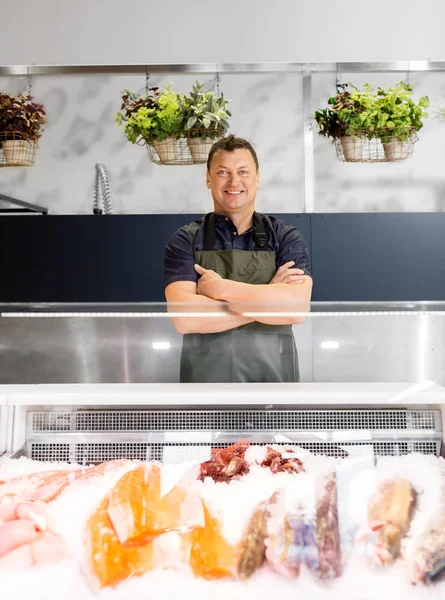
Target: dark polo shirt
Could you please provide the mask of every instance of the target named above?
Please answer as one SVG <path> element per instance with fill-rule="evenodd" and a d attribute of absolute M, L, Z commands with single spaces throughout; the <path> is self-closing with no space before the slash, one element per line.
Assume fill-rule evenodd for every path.
<path fill-rule="evenodd" d="M 164 267 L 164 288 L 175 281 L 190 281 L 197 282 L 198 275 L 194 268 L 195 261 L 194 252 L 203 249 L 205 216 L 179 229 L 171 236 L 166 246 Z M 311 275 L 311 270 L 307 247 L 301 233 L 294 227 L 273 216 L 260 215 L 263 219 L 268 238 L 267 247 L 276 253 L 276 269 L 290 260 L 295 262 L 294 268 L 304 269 L 305 274 Z M 254 213 L 252 227 L 239 236 L 231 219 L 222 215 L 216 215 L 215 250 L 242 250 L 253 251 L 255 246 L 253 234 L 258 224 L 259 213 Z"/>

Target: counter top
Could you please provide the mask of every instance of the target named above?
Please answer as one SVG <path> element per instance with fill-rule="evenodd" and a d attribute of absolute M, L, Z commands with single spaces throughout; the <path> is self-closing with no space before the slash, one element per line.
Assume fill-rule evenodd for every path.
<path fill-rule="evenodd" d="M 335 407 L 342 406 L 370 406 L 379 405 L 402 406 L 417 404 L 445 404 L 445 388 L 431 381 L 416 382 L 293 383 L 215 384 L 52 384 L 30 385 L 0 385 L 0 404 L 36 406 L 52 405 L 113 406 L 162 406 L 181 407 L 216 406 L 221 407 L 262 406 L 268 408 L 279 406 L 299 405 L 304 406 L 323 405 Z"/>

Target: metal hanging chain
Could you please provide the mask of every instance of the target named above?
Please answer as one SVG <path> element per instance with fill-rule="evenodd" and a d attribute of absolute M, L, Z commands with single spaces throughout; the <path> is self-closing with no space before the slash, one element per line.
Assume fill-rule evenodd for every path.
<path fill-rule="evenodd" d="M 145 86 L 146 96 L 148 95 L 149 83 L 150 75 L 148 71 L 148 66 L 146 67 L 145 80 Z"/>
<path fill-rule="evenodd" d="M 27 69 L 27 77 L 28 91 L 28 95 L 31 96 L 32 94 L 32 83 L 30 71 L 30 67 L 28 64 Z"/>
<path fill-rule="evenodd" d="M 216 79 L 217 97 L 219 100 L 220 96 L 220 80 L 219 69 L 219 65 L 217 62 L 216 66 L 217 70 L 216 71 Z"/>
<path fill-rule="evenodd" d="M 409 85 L 411 82 L 411 74 L 410 65 L 410 61 L 408 61 L 408 69 L 406 75 L 406 81 Z"/>

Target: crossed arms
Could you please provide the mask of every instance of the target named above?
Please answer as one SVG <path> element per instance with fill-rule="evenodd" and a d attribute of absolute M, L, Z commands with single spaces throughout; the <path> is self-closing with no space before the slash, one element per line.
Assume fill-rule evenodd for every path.
<path fill-rule="evenodd" d="M 276 316 L 244 316 L 244 312 L 309 312 L 312 287 L 312 279 L 301 270 L 293 267 L 294 262 L 288 262 L 280 267 L 269 284 L 248 284 L 225 279 L 212 270 L 206 270 L 198 265 L 194 266 L 200 277 L 197 283 L 189 281 L 176 281 L 167 286 L 165 290 L 166 299 L 169 304 L 180 303 L 188 304 L 191 316 L 176 316 L 171 319 L 178 333 L 215 333 L 229 330 L 254 321 L 272 325 L 291 324 L 299 324 L 305 321 L 305 316 L 294 316 L 288 315 Z M 194 309 L 200 312 L 218 313 L 225 312 L 220 316 L 214 316 L 207 318 L 200 316 L 193 316 Z"/>

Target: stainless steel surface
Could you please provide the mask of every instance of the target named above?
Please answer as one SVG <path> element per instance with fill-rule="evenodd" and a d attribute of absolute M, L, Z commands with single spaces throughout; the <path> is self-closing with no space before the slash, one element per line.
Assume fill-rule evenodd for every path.
<path fill-rule="evenodd" d="M 3 201 L 14 206 L 17 206 L 22 209 L 28 213 L 35 213 L 48 214 L 48 209 L 44 207 L 34 204 L 26 202 L 4 194 L 0 193 L 0 201 Z M 8 209 L 7 214 L 15 213 L 14 209 Z M 5 210 L 1 210 L 2 214 L 7 212 Z"/>
<path fill-rule="evenodd" d="M 163 313 L 167 316 L 171 316 L 171 308 L 189 310 L 194 307 L 194 313 L 200 309 L 196 304 L 178 303 L 168 303 L 169 311 L 166 303 L 47 303 L 0 303 L 0 318 L 18 314 L 24 317 L 35 314 L 56 317 L 63 313 L 75 314 L 80 317 L 88 317 L 93 314 L 97 316 L 107 316 L 111 314 L 115 316 L 123 315 L 131 312 L 138 316 L 145 317 L 149 315 L 158 316 Z M 408 317 L 418 314 L 438 314 L 445 315 L 445 301 L 418 301 L 362 302 L 334 302 L 325 301 L 321 302 L 311 302 L 310 312 L 312 316 L 321 316 L 334 317 L 344 315 L 350 317 L 376 316 L 385 315 L 395 316 L 403 314 Z M 282 304 L 283 311 L 293 312 L 298 304 Z M 215 307 L 225 307 L 224 302 L 215 303 Z M 246 303 L 244 305 L 248 310 L 250 305 Z M 258 304 L 253 305 L 258 309 Z"/>
<path fill-rule="evenodd" d="M 64 460 L 81 463 L 98 462 L 122 457 L 177 462 L 208 459 L 212 447 L 222 447 L 243 439 L 254 445 L 271 443 L 283 446 L 296 445 L 316 453 L 343 456 L 372 447 L 376 455 L 399 455 L 414 451 L 440 455 L 442 428 L 440 411 L 427 409 L 360 409 L 322 410 L 318 409 L 272 410 L 257 409 L 249 410 L 80 410 L 71 408 L 64 410 L 48 410 L 28 411 L 26 421 L 26 443 L 16 456 L 25 454 L 36 460 Z"/>
<path fill-rule="evenodd" d="M 119 305 L 104 307 L 97 305 L 32 305 L 20 307 L 11 305 L 0 307 L 2 315 L 23 314 L 0 319 L 0 384 L 57 383 L 173 383 L 178 381 L 182 338 L 173 327 L 165 305 Z M 301 381 L 330 382 L 359 382 L 433 381 L 445 385 L 445 346 L 445 313 L 443 303 L 335 304 L 313 303 L 311 315 L 304 324 L 293 328 L 299 354 Z M 332 350 L 325 344 L 336 345 Z M 47 317 L 40 316 L 42 310 Z"/>
<path fill-rule="evenodd" d="M 397 381 L 405 378 L 410 381 L 425 381 L 430 380 L 440 384 L 445 383 L 445 348 L 443 342 L 445 338 L 445 317 L 436 314 L 412 315 L 412 317 L 383 315 L 375 318 L 357 315 L 353 318 L 312 319 L 312 330 L 314 349 L 314 381 Z M 324 341 L 334 341 L 338 343 L 338 349 L 323 350 L 321 346 Z"/>
<path fill-rule="evenodd" d="M 107 382 L 111 383 L 174 382 L 179 381 L 179 363 L 182 344 L 182 338 L 174 329 L 169 319 L 95 318 L 88 318 L 28 319 L 20 318 L 0 319 L 0 383 L 92 383 Z M 168 350 L 155 350 L 152 345 L 157 342 L 165 342 L 169 344 Z"/>
<path fill-rule="evenodd" d="M 392 62 L 319 62 L 229 63 L 199 63 L 177 64 L 121 64 L 117 65 L 105 64 L 59 65 L 8 65 L 0 66 L 0 75 L 13 76 L 64 74 L 115 74 L 178 73 L 262 73 L 285 72 L 339 72 L 344 73 L 391 72 L 410 73 L 430 71 L 445 71 L 445 61 L 394 61 Z"/>
<path fill-rule="evenodd" d="M 303 71 L 303 114 L 304 126 L 304 159 L 305 213 L 311 213 L 315 211 L 314 188 L 315 183 L 314 172 L 314 157 L 313 130 L 312 126 L 314 110 L 312 104 L 312 77 L 310 71 Z"/>
<path fill-rule="evenodd" d="M 95 165 L 94 195 L 93 200 L 93 214 L 102 214 L 102 212 L 107 215 L 112 213 L 112 208 L 111 195 L 108 171 L 103 163 L 99 162 Z M 102 197 L 102 203 L 103 208 L 100 208 L 100 197 Z M 102 196 L 101 196 L 100 192 L 102 192 Z"/>

